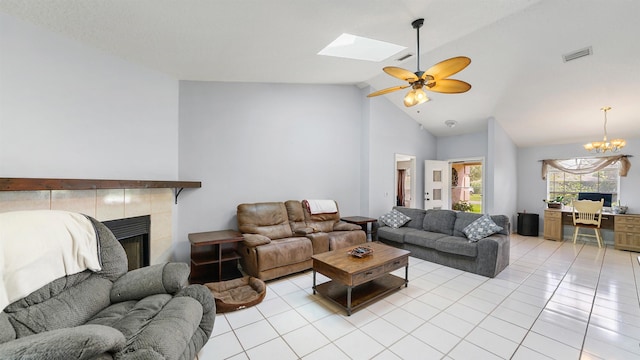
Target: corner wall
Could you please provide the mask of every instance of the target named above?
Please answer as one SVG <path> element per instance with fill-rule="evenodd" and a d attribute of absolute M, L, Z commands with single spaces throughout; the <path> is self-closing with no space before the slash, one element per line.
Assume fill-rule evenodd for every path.
<path fill-rule="evenodd" d="M 434 159 L 436 155 L 436 138 L 428 131 L 420 129 L 419 124 L 404 113 L 383 96 L 367 99 L 366 95 L 371 92 L 369 88 L 364 88 L 361 93 L 369 112 L 369 134 L 367 146 L 369 157 L 369 173 L 367 178 L 362 179 L 363 183 L 368 183 L 369 189 L 368 197 L 369 201 L 368 213 L 362 215 L 376 218 L 390 211 L 395 204 L 394 194 L 395 188 L 395 153 L 416 156 L 416 208 L 424 208 L 424 160 Z"/>
<path fill-rule="evenodd" d="M 518 150 L 516 146 L 511 139 L 500 125 L 493 117 L 488 120 L 488 149 L 487 164 L 486 168 L 491 170 L 487 177 L 489 180 L 485 187 L 490 188 L 490 194 L 486 212 L 493 214 L 502 214 L 509 217 L 512 231 L 516 229 L 517 219 L 517 201 L 518 191 L 517 172 L 518 164 L 517 160 Z"/>

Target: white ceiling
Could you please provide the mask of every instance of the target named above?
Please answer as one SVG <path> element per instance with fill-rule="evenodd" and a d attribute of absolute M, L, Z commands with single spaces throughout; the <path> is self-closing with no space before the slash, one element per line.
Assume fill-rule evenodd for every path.
<path fill-rule="evenodd" d="M 472 83 L 472 90 L 463 94 L 428 93 L 432 101 L 410 108 L 401 105 L 405 90 L 365 101 L 391 101 L 436 136 L 458 135 L 486 129 L 487 118 L 495 118 L 519 147 L 599 140 L 603 134 L 603 117 L 599 107 L 610 105 L 608 128 L 609 137 L 640 138 L 640 20 L 640 1 L 634 0 L 224 0 L 146 0 L 124 1 L 92 0 L 0 0 L 0 10 L 181 80 L 323 84 L 354 84 L 372 91 L 401 84 L 399 80 L 382 73 L 382 67 L 392 65 L 416 71 L 416 56 L 399 63 L 396 58 L 416 51 L 415 31 L 410 24 L 416 18 L 426 18 L 421 33 L 421 70 L 450 57 L 464 55 L 473 59 L 469 67 L 452 77 Z M 343 32 L 405 46 L 407 50 L 382 62 L 371 62 L 316 55 L 320 50 Z M 588 46 L 593 46 L 593 55 L 564 64 L 562 55 Z M 450 119 L 458 121 L 456 128 L 447 128 L 444 122 Z"/>

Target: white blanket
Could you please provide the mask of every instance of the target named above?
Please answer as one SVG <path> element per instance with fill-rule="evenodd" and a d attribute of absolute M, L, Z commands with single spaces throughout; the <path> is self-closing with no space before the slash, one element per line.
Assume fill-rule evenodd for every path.
<path fill-rule="evenodd" d="M 311 214 L 337 213 L 338 209 L 335 201 L 333 200 L 304 200 L 305 205 L 308 209 Z"/>
<path fill-rule="evenodd" d="M 101 268 L 97 238 L 92 222 L 81 214 L 63 211 L 36 210 L 0 213 L 0 308 L 4 309 L 7 305 L 24 297 L 50 282 L 61 277 L 81 272 L 87 269 L 100 272 Z"/>

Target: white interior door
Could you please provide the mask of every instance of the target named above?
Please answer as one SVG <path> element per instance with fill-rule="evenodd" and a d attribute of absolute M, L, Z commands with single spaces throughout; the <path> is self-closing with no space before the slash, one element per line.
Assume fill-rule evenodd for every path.
<path fill-rule="evenodd" d="M 445 209 L 449 208 L 450 166 L 448 161 L 426 160 L 425 163 L 425 180 L 424 209 Z"/>

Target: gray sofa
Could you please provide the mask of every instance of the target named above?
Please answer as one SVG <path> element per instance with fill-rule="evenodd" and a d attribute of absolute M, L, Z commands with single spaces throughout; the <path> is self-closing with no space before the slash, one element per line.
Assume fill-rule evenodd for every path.
<path fill-rule="evenodd" d="M 498 274 L 509 264 L 510 248 L 510 240 L 509 236 L 510 226 L 508 217 L 501 215 L 491 216 L 492 220 L 504 230 L 475 242 L 469 241 L 463 231 L 465 227 L 483 215 L 479 214 L 446 210 L 426 210 L 401 207 L 393 207 L 398 211 L 408 216 L 411 220 L 403 226 L 396 229 L 385 225 L 382 221 L 378 221 L 377 233 L 379 241 L 411 251 L 411 256 L 458 269 L 489 277 L 494 277 Z"/>
<path fill-rule="evenodd" d="M 178 263 L 161 264 L 142 268 L 128 272 L 127 260 L 125 251 L 106 226 L 94 219 L 89 218 L 94 226 L 99 243 L 102 270 L 95 272 L 88 270 L 54 280 L 25 297 L 10 304 L 0 313 L 0 359 L 193 359 L 210 337 L 215 319 L 215 301 L 210 291 L 202 285 L 187 285 L 189 270 L 188 264 Z"/>

